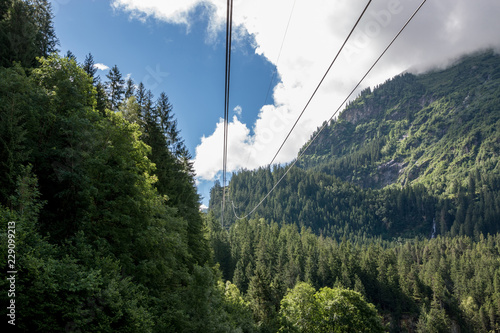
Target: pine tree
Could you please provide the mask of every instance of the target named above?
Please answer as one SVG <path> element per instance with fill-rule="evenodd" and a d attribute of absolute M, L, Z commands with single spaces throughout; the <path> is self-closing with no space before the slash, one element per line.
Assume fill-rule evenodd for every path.
<path fill-rule="evenodd" d="M 170 145 L 169 130 L 172 125 L 173 119 L 174 117 L 173 112 L 173 108 L 169 101 L 168 97 L 163 91 L 156 102 L 155 109 L 155 113 L 158 118 L 159 124 L 162 131 L 168 140 L 168 144 Z"/>
<path fill-rule="evenodd" d="M 25 67 L 37 66 L 36 57 L 46 57 L 57 51 L 56 47 L 58 43 L 53 26 L 53 17 L 50 3 L 46 0 L 41 0 L 23 1 L 19 0 L 7 1 L 3 0 L 0 4 L 0 65 L 7 67 L 12 65 L 12 61 L 19 61 Z"/>
<path fill-rule="evenodd" d="M 184 146 L 184 142 L 181 137 L 180 134 L 180 130 L 178 130 L 177 125 L 177 120 L 173 120 L 175 121 L 172 121 L 170 127 L 168 131 L 168 137 L 170 141 L 170 151 L 177 157 L 181 155 L 182 150 Z"/>
<path fill-rule="evenodd" d="M 133 79 L 130 76 L 126 81 L 125 95 L 124 96 L 125 100 L 127 100 L 134 95 L 135 91 L 135 87 Z"/>
<path fill-rule="evenodd" d="M 146 95 L 146 90 L 144 84 L 141 82 L 140 82 L 135 92 L 136 100 L 141 109 L 141 111 L 144 106 Z"/>
<path fill-rule="evenodd" d="M 28 67 L 34 65 L 36 56 L 41 56 L 36 47 L 37 41 L 37 28 L 31 16 L 31 9 L 28 4 L 23 1 L 18 0 L 14 0 L 9 7 L 4 19 L 0 23 L 0 39 L 0 65 L 6 67 L 12 66 L 13 61 L 19 61 L 23 67 Z"/>
<path fill-rule="evenodd" d="M 95 64 L 93 56 L 90 52 L 86 57 L 83 64 L 82 63 L 82 67 L 87 74 L 91 77 L 93 81 L 93 85 L 96 85 L 100 77 L 96 76 L 97 70 L 95 66 Z"/>
<path fill-rule="evenodd" d="M 13 192 L 20 170 L 20 165 L 26 162 L 29 155 L 29 151 L 27 145 L 27 122 L 34 112 L 33 106 L 36 94 L 36 87 L 32 86 L 22 69 L 17 66 L 10 69 L 0 69 L 0 104 L 0 204 L 8 205 L 10 201 L 9 197 Z"/>
<path fill-rule="evenodd" d="M 33 10 L 33 15 L 35 23 L 38 29 L 37 39 L 37 43 L 38 51 L 40 55 L 46 57 L 52 54 L 57 51 L 57 46 L 58 42 L 53 25 L 53 16 L 51 8 L 51 3 L 47 0 L 32 0 L 31 2 Z"/>
<path fill-rule="evenodd" d="M 110 110 L 117 111 L 119 106 L 122 102 L 124 93 L 125 92 L 124 87 L 125 82 L 117 66 L 118 65 L 114 65 L 106 76 L 108 80 L 106 84 L 108 96 L 108 103 Z"/>
<path fill-rule="evenodd" d="M 156 124 L 157 124 L 156 120 L 154 117 L 154 95 L 151 90 L 147 90 L 145 97 L 145 102 L 143 111 L 144 113 L 144 117 L 152 121 Z"/>
<path fill-rule="evenodd" d="M 70 50 L 68 50 L 65 57 L 76 62 L 77 61 L 76 57 L 72 51 Z"/>

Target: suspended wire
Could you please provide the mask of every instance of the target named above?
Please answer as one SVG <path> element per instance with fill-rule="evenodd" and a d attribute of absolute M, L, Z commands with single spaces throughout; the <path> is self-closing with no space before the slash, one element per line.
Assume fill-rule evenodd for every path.
<path fill-rule="evenodd" d="M 289 28 L 290 24 L 293 14 L 296 2 L 296 0 L 294 0 L 289 16 L 288 20 L 282 40 L 281 44 L 276 61 L 275 62 L 275 68 L 274 70 L 271 78 L 263 105 L 266 105 L 269 96 L 272 88 L 272 85 L 275 79 L 277 72 L 277 68 L 281 55 L 284 44 Z M 251 154 L 249 153 L 247 157 L 246 161 L 247 165 Z"/>
<path fill-rule="evenodd" d="M 300 159 L 311 145 L 318 137 L 321 133 L 335 117 L 342 107 L 365 79 L 395 41 L 397 39 L 419 11 L 427 0 L 423 0 L 419 6 L 414 12 L 404 25 L 395 36 L 389 44 L 360 80 L 348 95 L 329 119 L 322 126 L 315 135 L 306 146 L 299 155 L 287 169 L 280 179 L 276 182 L 272 188 L 256 206 L 246 215 L 242 217 L 239 217 L 235 214 L 236 219 L 245 219 L 255 211 L 267 198 L 281 182 L 293 167 Z M 234 211 L 234 202 L 233 204 L 233 213 Z"/>
<path fill-rule="evenodd" d="M 223 184 L 222 188 L 223 192 L 222 197 L 221 218 L 221 222 L 222 228 L 224 225 L 225 196 L 226 192 L 226 182 L 227 160 L 228 132 L 229 104 L 230 82 L 231 54 L 232 28 L 232 23 L 233 1 L 229 0 L 227 2 L 226 34 L 226 43 L 225 66 L 225 89 L 224 112 L 224 131 L 223 154 Z"/>
<path fill-rule="evenodd" d="M 271 166 L 280 152 L 285 143 L 288 139 L 300 119 L 308 107 L 310 103 L 319 89 L 326 77 L 336 61 L 341 52 L 353 33 L 359 23 L 373 0 L 369 0 L 367 4 L 348 35 L 331 63 L 320 81 L 309 99 L 302 111 L 298 117 L 282 143 L 278 150 L 269 164 Z"/>
<path fill-rule="evenodd" d="M 290 13 L 284 35 L 283 36 L 277 59 L 275 63 L 276 68 L 274 69 L 272 77 L 268 87 L 265 100 L 263 105 L 266 105 L 272 86 L 273 83 L 277 73 L 277 66 L 279 62 L 283 47 L 289 28 L 292 16 L 293 16 L 294 8 L 295 8 L 296 0 L 294 0 Z"/>
<path fill-rule="evenodd" d="M 340 54 L 367 10 L 372 1 L 373 0 L 369 0 L 367 4 L 340 48 L 316 88 L 297 119 L 284 140 L 278 150 L 269 164 L 270 166 L 273 163 L 287 140 L 305 111 L 321 85 Z M 289 27 L 292 16 L 295 6 L 296 0 L 294 0 L 293 4 L 283 38 L 276 63 L 276 66 L 280 58 L 281 53 L 284 43 Z M 267 101 L 276 73 L 275 69 L 271 81 L 269 85 L 264 106 L 267 102 Z M 233 211 L 235 216 L 238 217 L 234 211 L 235 208 L 233 203 Z"/>

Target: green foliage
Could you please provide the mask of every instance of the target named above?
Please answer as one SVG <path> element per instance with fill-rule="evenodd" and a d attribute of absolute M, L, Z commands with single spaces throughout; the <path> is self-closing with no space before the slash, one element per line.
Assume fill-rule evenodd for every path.
<path fill-rule="evenodd" d="M 315 295 L 319 310 L 319 320 L 317 321 L 318 329 L 316 332 L 348 332 L 352 331 L 361 332 L 385 332 L 381 322 L 381 317 L 378 315 L 374 305 L 365 301 L 360 293 L 351 290 L 338 288 L 333 289 L 325 287 L 319 290 Z"/>
<path fill-rule="evenodd" d="M 299 281 L 305 281 L 288 300 L 300 294 L 303 300 L 314 294 L 314 288 L 332 287 L 356 290 L 368 302 L 374 304 L 391 331 L 414 331 L 418 328 L 424 331 L 433 327 L 457 327 L 466 332 L 488 332 L 500 325 L 500 317 L 495 313 L 500 295 L 499 235 L 485 237 L 481 236 L 475 241 L 468 237 L 438 237 L 428 240 L 416 238 L 407 240 L 401 239 L 390 242 L 373 239 L 343 240 L 339 242 L 329 237 L 317 236 L 305 228 L 299 231 L 295 225 L 281 225 L 267 222 L 263 219 L 241 220 L 230 227 L 228 237 L 219 236 L 220 223 L 211 223 L 209 234 L 217 237 L 218 258 L 224 258 L 219 263 L 227 279 L 232 281 L 247 298 L 262 331 L 277 331 L 277 326 L 292 330 L 294 326 L 288 322 L 280 322 L 278 314 L 286 312 L 291 318 L 301 311 L 298 303 L 283 311 L 284 298 L 288 289 L 293 289 Z M 320 313 L 317 321 L 326 320 L 328 313 Z"/>
<path fill-rule="evenodd" d="M 107 110 L 102 103 L 106 98 L 105 92 L 88 73 L 92 60 L 87 58 L 86 72 L 75 60 L 55 55 L 39 59 L 38 67 L 25 69 L 17 65 L 6 68 L 0 67 L 1 171 L 0 222 L 5 226 L 10 221 L 15 221 L 17 258 L 16 303 L 19 308 L 16 326 L 23 332 L 198 332 L 256 332 L 250 307 L 233 284 L 221 285 L 218 270 L 210 267 L 211 255 L 202 220 L 189 156 L 175 127 L 172 113 L 161 122 L 154 117 L 156 106 L 151 103 L 138 104 L 132 95 L 119 113 Z M 4 227 L 0 234 L 2 249 L 6 254 L 7 231 Z M 7 288 L 7 279 L 2 279 L 0 287 Z M 161 126 L 165 126 L 174 137 L 168 136 Z M 2 293 L 1 299 L 8 302 L 7 293 Z M 6 268 L 6 256 L 1 263 Z"/>
<path fill-rule="evenodd" d="M 416 76 L 408 73 L 398 76 L 371 90 L 364 91 L 356 100 L 349 104 L 337 120 L 331 123 L 312 144 L 298 163 L 302 167 L 292 169 L 255 213 L 280 224 L 294 224 L 311 228 L 315 233 L 333 237 L 339 241 L 343 238 L 360 239 L 380 236 L 388 240 L 400 237 L 411 238 L 416 236 L 431 237 L 438 235 L 465 235 L 477 238 L 482 234 L 493 234 L 499 231 L 500 208 L 499 137 L 500 121 L 498 109 L 500 92 L 500 57 L 491 50 L 464 58 L 449 69 Z M 226 190 L 234 204 L 236 216 L 244 216 L 255 207 L 285 173 L 287 167 L 278 166 L 250 171 L 243 170 L 235 174 Z M 216 218 L 220 218 L 221 187 L 216 185 L 211 193 L 210 207 Z M 222 214 L 229 225 L 236 220 L 231 206 Z"/>
<path fill-rule="evenodd" d="M 309 333 L 318 332 L 319 326 L 318 321 L 322 319 L 320 312 L 321 305 L 320 305 L 315 296 L 316 290 L 309 283 L 300 282 L 282 298 L 281 303 L 280 315 L 283 322 L 281 331 L 295 331 Z"/>
<path fill-rule="evenodd" d="M 298 284 L 284 296 L 281 302 L 281 307 L 280 314 L 283 319 L 284 324 L 280 331 L 285 332 L 347 332 L 385 332 L 381 323 L 381 319 L 378 315 L 373 304 L 367 303 L 359 293 L 348 289 L 336 288 L 332 289 L 327 287 L 322 288 L 317 292 L 310 284 L 302 282 Z"/>
<path fill-rule="evenodd" d="M 449 332 L 451 327 L 450 321 L 446 314 L 445 310 L 435 305 L 434 304 L 428 312 L 423 309 L 423 314 L 417 325 L 417 332 L 421 333 L 428 332 L 430 333 Z"/>
<path fill-rule="evenodd" d="M 125 93 L 124 86 L 125 81 L 122 76 L 117 66 L 118 65 L 114 65 L 106 76 L 108 79 L 107 83 L 106 81 L 108 97 L 109 98 L 108 102 L 108 106 L 110 110 L 116 111 L 122 102 L 124 93 Z"/>
<path fill-rule="evenodd" d="M 0 9 L 0 66 L 7 67 L 12 66 L 14 62 L 18 62 L 24 67 L 31 67 L 37 65 L 36 57 L 48 56 L 56 51 L 56 46 L 58 42 L 53 28 L 51 6 L 47 0 L 30 1 L 16 0 L 11 1 L 2 1 Z"/>
<path fill-rule="evenodd" d="M 28 141 L 27 132 L 28 123 L 32 121 L 36 108 L 34 105 L 39 89 L 30 82 L 26 76 L 23 69 L 17 65 L 9 69 L 0 69 L 0 182 L 2 186 L 0 189 L 0 203 L 6 205 L 10 204 L 9 196 L 15 189 L 16 181 L 20 171 L 19 166 L 26 162 L 31 152 L 26 145 Z"/>
<path fill-rule="evenodd" d="M 257 329 L 253 319 L 252 313 L 249 302 L 245 301 L 245 300 L 237 287 L 228 280 L 225 285 L 219 282 L 219 286 L 224 292 L 225 299 L 224 304 L 224 308 L 226 312 L 229 316 L 229 321 L 231 324 L 234 329 L 240 328 L 244 332 L 257 332 Z"/>
<path fill-rule="evenodd" d="M 7 225 L 8 220 L 16 222 L 16 265 L 17 269 L 16 290 L 16 305 L 24 311 L 18 311 L 17 326 L 21 331 L 31 332 L 46 331 L 60 332 L 65 331 L 94 331 L 111 332 L 116 331 L 131 332 L 130 328 L 135 327 L 145 332 L 151 331 L 152 325 L 151 315 L 147 310 L 147 301 L 144 289 L 131 282 L 130 278 L 123 277 L 120 271 L 119 263 L 109 257 L 105 257 L 88 246 L 80 243 L 82 234 L 75 241 L 75 245 L 58 246 L 50 243 L 48 239 L 41 236 L 38 230 L 38 215 L 43 206 L 41 201 L 36 178 L 32 173 L 32 167 L 27 167 L 19 178 L 17 192 L 12 200 L 15 211 L 2 207 L 0 216 L 2 225 Z M 2 248 L 7 242 L 6 228 L 1 232 Z M 68 253 L 69 249 L 78 253 L 78 258 Z M 7 283 L 2 280 L 2 288 Z M 7 298 L 5 292 L 1 298 Z"/>

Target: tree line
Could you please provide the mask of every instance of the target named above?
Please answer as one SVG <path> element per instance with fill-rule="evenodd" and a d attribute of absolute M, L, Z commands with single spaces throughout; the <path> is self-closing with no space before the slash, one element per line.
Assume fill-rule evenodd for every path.
<path fill-rule="evenodd" d="M 299 227 L 311 228 L 316 234 L 327 236 L 340 240 L 344 237 L 350 239 L 362 239 L 378 237 L 388 240 L 400 237 L 409 238 L 420 236 L 429 238 L 433 235 L 452 236 L 468 236 L 478 240 L 480 235 L 495 234 L 499 231 L 500 209 L 500 177 L 494 174 L 481 174 L 477 171 L 470 174 L 465 183 L 458 178 L 449 184 L 450 192 L 447 196 L 435 194 L 441 191 L 443 184 L 438 181 L 430 187 L 420 184 L 402 187 L 392 186 L 382 189 L 365 188 L 351 183 L 342 181 L 333 175 L 313 169 L 307 170 L 293 168 L 265 201 L 255 212 L 256 216 L 263 217 L 280 225 L 295 224 Z M 243 216 L 253 209 L 283 175 L 287 167 L 276 166 L 272 171 L 270 167 L 249 171 L 242 171 L 233 175 L 230 183 L 226 188 L 229 203 L 224 213 L 224 219 L 229 225 L 237 221 L 236 216 Z M 217 219 L 221 217 L 222 188 L 217 181 L 211 190 L 210 207 Z"/>
<path fill-rule="evenodd" d="M 386 241 L 379 239 L 345 239 L 338 241 L 329 237 L 317 236 L 308 228 L 299 228 L 295 225 L 279 225 L 260 218 L 239 221 L 232 225 L 227 233 L 212 212 L 207 217 L 215 259 L 219 263 L 224 278 L 232 281 L 248 299 L 262 332 L 274 332 L 281 328 L 283 312 L 288 313 L 290 307 L 301 307 L 296 304 L 291 305 L 292 298 L 314 308 L 314 292 L 325 287 L 353 290 L 375 305 L 378 312 L 384 319 L 385 329 L 394 332 L 448 332 L 459 327 L 462 332 L 491 332 L 500 329 L 500 290 L 499 235 L 482 236 L 476 241 L 467 236 L 405 239 Z M 302 316 L 302 325 L 310 325 L 311 321 Z M 292 290 L 295 296 L 289 296 Z M 309 331 L 302 327 L 302 331 Z"/>

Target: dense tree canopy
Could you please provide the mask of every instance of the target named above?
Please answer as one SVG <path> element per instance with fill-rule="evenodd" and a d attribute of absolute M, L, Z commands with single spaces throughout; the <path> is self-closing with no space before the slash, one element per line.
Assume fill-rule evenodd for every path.
<path fill-rule="evenodd" d="M 284 332 L 288 331 L 293 332 L 315 333 L 328 332 L 340 333 L 347 332 L 385 332 L 381 323 L 381 319 L 378 315 L 373 304 L 367 303 L 359 292 L 340 288 L 336 288 L 332 289 L 328 287 L 321 288 L 318 292 L 308 283 L 300 282 L 282 298 L 280 314 L 284 323 L 280 331 Z"/>
<path fill-rule="evenodd" d="M 24 332 L 253 332 L 255 328 L 250 308 L 235 285 L 221 282 L 204 231 L 190 158 L 180 136 L 167 95 L 162 93 L 158 101 L 153 101 L 151 91 L 126 89 L 116 65 L 104 85 L 96 75 L 93 58 L 89 53 L 81 66 L 71 53 L 66 58 L 53 53 L 55 45 L 49 4 L 45 1 L 14 1 L 1 1 L 0 114 L 0 218 L 2 226 L 14 221 L 16 227 L 16 305 L 18 309 L 15 327 Z M 7 253 L 7 228 L 2 228 L 0 236 L 3 253 Z M 0 288 L 8 291 L 8 280 L 2 279 Z M 22 36 L 27 44 L 12 44 Z M 6 256 L 2 256 L 2 267 L 7 267 Z M 2 293 L 1 299 L 8 302 L 7 293 Z M 27 34 L 15 35 L 20 28 Z"/>
<path fill-rule="evenodd" d="M 220 212 L 222 188 L 217 181 L 211 192 L 209 213 L 200 214 L 192 162 L 174 115 L 174 108 L 165 92 L 156 97 L 142 83 L 124 79 L 116 64 L 103 82 L 96 74 L 94 60 L 90 52 L 81 65 L 70 51 L 63 57 L 55 53 L 57 44 L 49 1 L 1 0 L 0 5 L 0 222 L 4 226 L 16 223 L 16 284 L 17 328 L 23 332 L 377 332 L 450 332 L 492 332 L 500 330 L 500 203 L 498 83 L 500 79 L 498 54 L 487 52 L 465 58 L 447 70 L 418 75 L 403 74 L 372 90 L 367 88 L 322 135 L 300 163 L 249 220 L 234 218 L 249 211 L 285 172 L 285 166 L 238 172 L 226 189 L 235 209 Z M 1 249 L 6 253 L 9 236 L 5 227 L 0 232 Z M 232 225 L 222 227 L 218 221 L 222 213 Z M 0 290 L 8 290 L 9 280 L 1 279 Z M 7 267 L 6 256 L 2 256 L 2 267 Z M 9 301 L 5 292 L 1 301 Z"/>
<path fill-rule="evenodd" d="M 302 303 L 293 305 L 295 310 L 283 310 L 283 299 L 289 289 L 293 291 L 299 281 L 307 281 L 294 291 L 304 299 L 311 299 L 316 290 L 324 287 L 354 290 L 375 306 L 392 332 L 426 331 L 447 332 L 443 327 L 459 326 L 462 332 L 488 332 L 500 327 L 500 317 L 498 313 L 500 277 L 499 249 L 500 235 L 481 237 L 477 242 L 468 237 L 438 237 L 428 240 L 420 238 L 395 240 L 390 242 L 379 239 L 363 239 L 337 241 L 328 237 L 318 236 L 303 227 L 300 231 L 294 224 L 281 226 L 261 219 L 242 220 L 231 226 L 228 234 L 221 229 L 220 222 L 213 220 L 213 213 L 207 215 L 210 237 L 216 261 L 220 263 L 224 278 L 232 281 L 251 302 L 255 318 L 264 332 L 275 332 L 280 326 L 288 327 L 280 319 L 280 315 L 287 315 L 288 311 L 301 311 L 300 306 L 313 309 L 316 305 Z M 327 318 L 324 312 L 320 318 Z M 430 327 L 442 327 L 435 330 Z"/>

